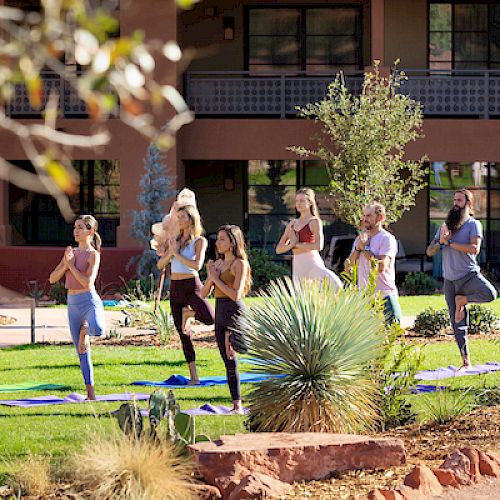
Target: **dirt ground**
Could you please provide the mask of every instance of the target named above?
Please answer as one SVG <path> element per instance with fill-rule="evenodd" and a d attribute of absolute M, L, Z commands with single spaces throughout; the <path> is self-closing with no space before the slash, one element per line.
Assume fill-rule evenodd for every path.
<path fill-rule="evenodd" d="M 382 470 L 353 471 L 337 475 L 327 480 L 304 483 L 295 483 L 294 488 L 294 495 L 287 498 L 300 498 L 323 499 L 327 498 L 344 499 L 353 499 L 375 488 L 389 488 L 402 484 L 406 474 L 417 464 L 424 464 L 432 468 L 439 466 L 449 453 L 464 447 L 473 447 L 500 453 L 500 405 L 491 407 L 482 407 L 458 418 L 450 424 L 444 425 L 420 425 L 416 424 L 394 429 L 379 436 L 403 439 L 407 453 L 407 464 L 403 466 Z M 447 499 L 461 498 L 447 495 Z M 487 490 L 489 486 L 485 485 L 483 489 Z"/>

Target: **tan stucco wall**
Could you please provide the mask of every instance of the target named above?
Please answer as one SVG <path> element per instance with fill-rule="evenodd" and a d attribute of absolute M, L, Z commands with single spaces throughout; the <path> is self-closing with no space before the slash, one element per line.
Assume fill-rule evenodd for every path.
<path fill-rule="evenodd" d="M 385 0 L 385 59 L 386 65 L 390 66 L 397 58 L 401 59 L 400 68 L 405 68 L 418 69 L 427 67 L 427 0 Z"/>

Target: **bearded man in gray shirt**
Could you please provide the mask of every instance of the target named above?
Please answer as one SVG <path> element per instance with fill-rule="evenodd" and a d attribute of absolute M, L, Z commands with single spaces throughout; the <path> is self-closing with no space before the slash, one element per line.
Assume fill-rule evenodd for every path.
<path fill-rule="evenodd" d="M 481 275 L 477 259 L 480 250 L 483 234 L 481 222 L 472 217 L 473 197 L 472 192 L 466 189 L 460 189 L 454 193 L 454 204 L 445 221 L 438 230 L 433 240 L 426 250 L 428 256 L 432 256 L 442 249 L 444 285 L 444 292 L 454 333 L 463 361 L 462 369 L 466 369 L 471 366 L 467 337 L 469 325 L 469 313 L 467 307 L 467 303 L 481 303 L 490 302 L 496 299 L 497 292 L 494 286 Z"/>

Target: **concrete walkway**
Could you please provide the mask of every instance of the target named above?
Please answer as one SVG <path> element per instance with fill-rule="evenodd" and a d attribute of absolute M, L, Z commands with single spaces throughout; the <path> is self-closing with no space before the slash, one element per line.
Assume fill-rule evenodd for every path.
<path fill-rule="evenodd" d="M 53 308 L 39 307 L 35 309 L 35 338 L 36 342 L 71 342 L 71 338 L 68 324 L 66 308 Z M 15 345 L 29 344 L 31 341 L 31 312 L 29 307 L 18 307 L 14 308 L 0 307 L 0 315 L 12 317 L 16 319 L 15 323 L 0 326 L 0 347 L 5 347 Z M 106 325 L 106 334 L 110 329 L 117 328 L 118 321 L 123 320 L 125 316 L 121 311 L 105 311 Z M 137 330 L 129 328 L 125 329 L 119 328 L 123 334 L 123 330 Z"/>
<path fill-rule="evenodd" d="M 70 342 L 71 340 L 67 318 L 67 312 L 66 308 L 53 308 L 39 307 L 35 309 L 35 336 L 36 342 Z M 0 325 L 0 348 L 15 345 L 29 344 L 31 341 L 31 312 L 29 307 L 0 307 L 0 315 L 12 317 L 17 321 L 9 325 Z M 119 327 L 117 323 L 125 318 L 124 314 L 120 311 L 115 311 L 105 310 L 106 326 L 106 333 L 109 333 L 110 329 L 118 328 L 123 335 L 134 335 L 146 332 L 141 329 Z M 415 318 L 411 316 L 405 316 L 403 319 L 403 327 L 407 327 L 412 326 Z"/>

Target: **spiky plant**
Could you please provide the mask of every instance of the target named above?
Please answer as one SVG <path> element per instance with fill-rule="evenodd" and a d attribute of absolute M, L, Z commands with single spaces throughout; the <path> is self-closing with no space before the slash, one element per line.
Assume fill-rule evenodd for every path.
<path fill-rule="evenodd" d="M 315 432 L 357 432 L 372 428 L 377 417 L 376 404 L 376 386 L 370 374 L 370 364 L 381 355 L 383 340 L 383 320 L 371 304 L 371 298 L 355 289 L 348 289 L 337 293 L 325 283 L 313 282 L 300 286 L 286 278 L 272 283 L 268 289 L 260 294 L 263 300 L 247 310 L 239 323 L 239 328 L 250 337 L 250 354 L 254 359 L 253 371 L 270 373 L 278 376 L 256 384 L 248 397 L 251 429 L 262 431 Z"/>

